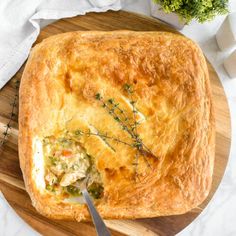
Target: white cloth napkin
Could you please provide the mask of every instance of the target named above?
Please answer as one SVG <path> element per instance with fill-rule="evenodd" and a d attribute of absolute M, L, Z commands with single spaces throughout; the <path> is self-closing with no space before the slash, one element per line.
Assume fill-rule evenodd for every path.
<path fill-rule="evenodd" d="M 1 0 L 0 3 L 0 89 L 8 82 L 13 75 L 17 72 L 28 56 L 30 49 L 40 32 L 40 28 L 48 22 L 48 20 L 52 20 L 86 14 L 88 12 L 104 12 L 108 10 L 118 10 L 121 8 L 121 4 L 120 0 Z"/>

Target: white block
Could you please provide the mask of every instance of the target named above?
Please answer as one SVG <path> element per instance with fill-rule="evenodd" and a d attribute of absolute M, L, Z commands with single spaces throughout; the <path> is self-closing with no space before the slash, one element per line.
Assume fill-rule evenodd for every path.
<path fill-rule="evenodd" d="M 236 78 L 236 49 L 224 62 L 224 66 L 226 70 L 231 78 Z"/>
<path fill-rule="evenodd" d="M 227 16 L 222 24 L 216 34 L 216 39 L 219 47 L 223 52 L 223 50 L 227 50 L 231 48 L 236 45 L 236 12 L 231 14 L 230 14 Z"/>

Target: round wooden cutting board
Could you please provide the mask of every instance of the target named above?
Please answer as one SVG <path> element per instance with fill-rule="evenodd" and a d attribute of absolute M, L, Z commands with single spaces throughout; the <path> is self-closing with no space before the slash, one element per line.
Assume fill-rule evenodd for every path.
<path fill-rule="evenodd" d="M 133 235 L 137 236 L 160 235 L 174 235 L 183 229 L 195 219 L 199 215 L 209 202 L 217 188 L 223 175 L 227 162 L 230 146 L 230 121 L 229 110 L 223 88 L 216 73 L 211 65 L 208 63 L 216 115 L 216 153 L 214 175 L 212 189 L 208 197 L 202 205 L 184 215 L 135 220 L 112 220 L 106 221 L 113 235 Z M 7 141 L 1 149 L 0 160 L 0 188 L 6 198 L 10 204 L 23 219 L 35 229 L 43 235 L 51 235 L 64 236 L 72 235 L 91 236 L 96 234 L 92 223 L 84 223 L 70 222 L 50 220 L 38 214 L 32 206 L 28 195 L 25 190 L 21 171 L 19 165 L 17 139 L 18 132 L 17 115 L 15 115 L 10 124 L 11 128 L 8 133 Z M 124 29 L 140 31 L 165 31 L 178 32 L 157 20 L 135 14 L 122 11 L 116 12 L 109 12 L 103 13 L 90 13 L 84 16 L 80 16 L 68 19 L 64 19 L 48 26 L 42 30 L 37 43 L 52 35 L 70 31 L 87 30 L 116 30 Z M 0 128 L 3 134 L 6 129 L 5 125 L 7 124 L 11 115 L 12 105 L 17 90 L 14 87 L 14 79 L 20 79 L 24 66 L 23 66 L 10 82 L 0 91 Z"/>

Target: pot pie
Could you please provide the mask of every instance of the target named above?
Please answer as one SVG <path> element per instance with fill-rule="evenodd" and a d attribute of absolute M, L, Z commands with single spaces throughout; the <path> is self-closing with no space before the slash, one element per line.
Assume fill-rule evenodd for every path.
<path fill-rule="evenodd" d="M 19 133 L 19 155 L 26 188 L 37 211 L 50 218 L 63 219 L 87 220 L 91 217 L 81 197 L 80 182 L 87 178 L 87 187 L 101 216 L 107 219 L 142 218 L 182 214 L 199 205 L 207 196 L 211 186 L 214 161 L 215 134 L 213 110 L 207 65 L 200 48 L 190 40 L 182 36 L 165 32 L 134 32 L 130 31 L 96 32 L 71 32 L 50 37 L 35 46 L 31 52 L 22 77 L 20 89 Z"/>

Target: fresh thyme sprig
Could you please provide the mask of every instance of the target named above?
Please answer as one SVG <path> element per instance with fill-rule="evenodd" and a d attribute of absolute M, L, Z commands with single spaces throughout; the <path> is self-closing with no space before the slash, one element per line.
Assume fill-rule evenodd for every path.
<path fill-rule="evenodd" d="M 109 136 L 108 136 L 105 134 L 101 134 L 100 132 L 94 133 L 89 130 L 88 132 L 79 130 L 76 130 L 75 133 L 76 136 L 84 135 L 89 136 L 97 136 L 101 138 L 107 145 L 108 146 L 115 152 L 116 152 L 116 149 L 106 140 L 109 139 L 113 139 L 113 140 L 116 138 L 113 138 Z"/>
<path fill-rule="evenodd" d="M 131 144 L 121 140 L 120 139 L 115 137 L 109 136 L 106 134 L 104 134 L 100 132 L 94 133 L 89 130 L 88 132 L 79 130 L 76 130 L 75 133 L 75 135 L 79 136 L 80 135 L 95 136 L 97 136 L 104 140 L 106 139 L 110 139 L 118 143 L 121 143 L 128 146 L 133 147 L 133 144 Z M 110 144 L 109 145 L 110 147 Z"/>
<path fill-rule="evenodd" d="M 151 151 L 142 141 L 137 132 L 137 125 L 141 124 L 140 123 L 136 121 L 136 115 L 138 111 L 136 107 L 135 106 L 136 102 L 133 97 L 133 95 L 134 91 L 133 86 L 129 85 L 130 84 L 125 84 L 124 87 L 125 93 L 126 91 L 131 100 L 132 109 L 133 113 L 134 125 L 134 129 L 132 130 L 134 133 L 135 139 L 135 143 L 138 149 L 143 155 L 145 161 L 149 168 L 150 167 L 151 169 L 151 166 L 147 158 L 146 157 L 146 152 L 152 155 L 152 156 L 157 158 Z"/>
<path fill-rule="evenodd" d="M 129 85 L 130 84 L 125 84 L 123 88 L 124 88 L 124 91 L 128 94 L 132 108 L 132 111 L 133 115 L 132 119 L 128 117 L 126 113 L 119 105 L 119 103 L 116 103 L 114 99 L 110 98 L 108 100 L 104 100 L 104 99 L 99 92 L 95 96 L 96 99 L 101 102 L 102 106 L 103 107 L 104 107 L 113 118 L 115 120 L 121 125 L 122 129 L 126 131 L 130 136 L 132 139 L 132 147 L 136 148 L 137 151 L 135 155 L 135 160 L 134 164 L 135 172 L 135 179 L 138 175 L 137 174 L 137 168 L 139 156 L 139 154 L 142 154 L 145 161 L 147 165 L 151 168 L 151 166 L 147 158 L 146 157 L 148 154 L 152 156 L 157 158 L 148 147 L 144 144 L 137 131 L 137 127 L 140 123 L 137 120 L 136 113 L 137 115 L 138 111 L 135 105 L 136 103 L 133 96 L 134 91 L 133 86 Z"/>
<path fill-rule="evenodd" d="M 139 179 L 138 172 L 138 166 L 140 153 L 142 155 L 148 167 L 152 168 L 147 158 L 148 155 L 157 158 L 148 147 L 144 144 L 137 131 L 137 127 L 140 123 L 137 120 L 136 115 L 138 111 L 135 105 L 136 101 L 133 99 L 133 95 L 134 91 L 132 86 L 126 83 L 124 86 L 125 93 L 126 91 L 128 95 L 132 106 L 132 111 L 133 117 L 131 118 L 128 116 L 126 111 L 121 108 L 119 104 L 112 97 L 106 100 L 102 97 L 100 93 L 95 94 L 95 99 L 100 102 L 102 107 L 107 110 L 108 114 L 112 116 L 114 120 L 118 122 L 123 130 L 127 132 L 131 138 L 132 142 L 130 143 L 126 142 L 119 138 L 111 136 L 106 133 L 102 133 L 99 131 L 93 132 L 90 130 L 86 131 L 78 130 L 74 132 L 76 136 L 84 135 L 91 136 L 97 136 L 101 138 L 114 152 L 116 152 L 115 148 L 107 140 L 112 140 L 118 143 L 124 144 L 136 149 L 136 152 L 134 158 L 134 162 L 132 163 L 134 167 L 135 179 Z"/>
<path fill-rule="evenodd" d="M 12 103 L 10 103 L 11 107 L 11 110 L 10 117 L 6 125 L 5 124 L 5 129 L 2 134 L 3 134 L 2 140 L 0 142 L 0 148 L 2 148 L 7 141 L 7 137 L 10 135 L 9 132 L 11 128 L 11 125 L 13 118 L 17 116 L 16 111 L 17 107 L 18 93 L 18 92 L 20 81 L 16 79 L 14 82 L 15 92 L 14 98 Z"/>

